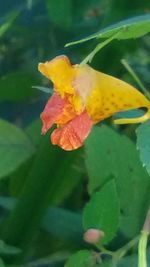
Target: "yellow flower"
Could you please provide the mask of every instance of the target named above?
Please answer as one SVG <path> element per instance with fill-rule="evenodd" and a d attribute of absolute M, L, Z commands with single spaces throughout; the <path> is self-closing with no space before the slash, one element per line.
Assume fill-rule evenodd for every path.
<path fill-rule="evenodd" d="M 44 135 L 53 124 L 57 124 L 57 129 L 54 130 L 51 136 L 51 140 L 53 144 L 56 144 L 66 150 L 72 150 L 82 146 L 84 141 L 90 132 L 93 125 L 111 116 L 117 112 L 140 108 L 147 108 L 146 115 L 136 118 L 115 119 L 115 123 L 119 124 L 132 123 L 137 123 L 142 122 L 150 118 L 150 102 L 144 95 L 132 86 L 125 82 L 109 75 L 97 71 L 86 65 L 72 65 L 66 56 L 58 56 L 52 60 L 44 63 L 39 63 L 39 71 L 53 82 L 54 86 L 54 93 L 49 100 L 44 110 L 41 115 L 41 117 L 43 124 L 42 132 Z"/>

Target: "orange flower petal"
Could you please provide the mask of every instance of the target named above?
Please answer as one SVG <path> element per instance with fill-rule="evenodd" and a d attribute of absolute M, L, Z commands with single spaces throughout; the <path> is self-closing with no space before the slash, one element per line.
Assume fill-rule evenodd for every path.
<path fill-rule="evenodd" d="M 41 114 L 41 116 L 40 116 L 43 123 L 42 132 L 42 134 L 45 134 L 51 127 L 56 120 L 63 112 L 63 111 L 65 104 L 65 100 L 63 100 L 60 96 L 55 93 L 54 93 L 48 101 L 45 107 L 43 112 Z"/>
<path fill-rule="evenodd" d="M 42 134 L 45 134 L 51 127 L 54 123 L 59 124 L 65 124 L 76 116 L 76 114 L 73 107 L 70 103 L 67 98 L 62 99 L 58 94 L 54 93 L 50 99 L 48 101 L 45 107 L 43 112 L 41 114 L 41 119 L 43 123 L 42 132 Z"/>
<path fill-rule="evenodd" d="M 93 125 L 93 123 L 89 116 L 88 116 L 87 112 L 84 112 L 80 115 L 75 117 L 75 118 L 65 125 L 57 129 L 55 129 L 51 135 L 51 140 L 52 144 L 57 145 L 64 149 L 65 150 L 73 150 L 78 148 L 82 146 L 84 141 L 87 137 L 90 132 Z"/>

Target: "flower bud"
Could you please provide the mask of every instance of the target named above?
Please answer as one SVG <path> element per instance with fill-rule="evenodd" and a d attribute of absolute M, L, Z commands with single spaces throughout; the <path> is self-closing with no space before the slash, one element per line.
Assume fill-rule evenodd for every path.
<path fill-rule="evenodd" d="M 93 244 L 97 243 L 100 239 L 104 237 L 104 235 L 105 235 L 103 231 L 96 229 L 91 229 L 93 228 L 89 229 L 85 232 L 83 237 L 86 242 Z"/>

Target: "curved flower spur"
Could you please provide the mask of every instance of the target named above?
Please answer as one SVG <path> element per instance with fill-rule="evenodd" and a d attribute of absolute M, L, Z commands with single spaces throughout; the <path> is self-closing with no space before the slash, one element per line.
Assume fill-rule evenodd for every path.
<path fill-rule="evenodd" d="M 38 70 L 54 83 L 54 92 L 48 101 L 41 115 L 41 119 L 43 123 L 42 134 L 45 134 L 55 123 L 58 127 L 51 133 L 51 140 L 52 144 L 57 145 L 66 150 L 73 150 L 82 146 L 84 141 L 90 133 L 93 125 L 111 116 L 117 112 L 129 110 L 144 107 L 148 109 L 145 115 L 137 118 L 132 118 L 118 119 L 113 122 L 117 124 L 136 123 L 143 122 L 150 118 L 150 102 L 144 95 L 132 86 L 125 82 L 109 75 L 97 71 L 86 65 L 72 65 L 66 56 L 58 56 L 52 60 L 44 63 L 39 63 Z"/>

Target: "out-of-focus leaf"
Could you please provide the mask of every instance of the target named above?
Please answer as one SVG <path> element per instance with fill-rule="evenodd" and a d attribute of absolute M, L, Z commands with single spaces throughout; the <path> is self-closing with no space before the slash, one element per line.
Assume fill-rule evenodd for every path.
<path fill-rule="evenodd" d="M 8 244 L 14 244 L 22 248 L 24 254 L 29 249 L 36 234 L 37 227 L 40 225 L 49 204 L 60 203 L 66 196 L 72 192 L 73 188 L 77 185 L 81 178 L 81 174 L 76 171 L 72 166 L 79 154 L 80 150 L 67 153 L 64 151 L 51 145 L 48 136 L 44 137 L 40 145 L 36 155 L 30 168 L 20 196 L 20 201 L 16 205 L 10 216 L 5 224 L 2 232 L 3 240 L 7 240 Z"/>
<path fill-rule="evenodd" d="M 33 98 L 33 96 L 37 91 L 36 89 L 32 87 L 33 84 L 38 83 L 38 78 L 32 73 L 19 71 L 17 72 L 10 73 L 4 76 L 0 79 L 0 101 L 10 100 L 11 101 L 20 101 L 29 99 L 32 95 Z"/>
<path fill-rule="evenodd" d="M 86 250 L 81 250 L 69 257 L 68 261 L 66 262 L 65 267 L 112 267 L 114 266 L 110 264 L 112 263 L 107 261 L 106 262 L 101 262 L 101 259 L 99 257 L 97 253 L 97 256 L 95 252 L 95 254 L 90 251 Z M 95 262 L 99 260 L 101 263 L 97 263 Z"/>
<path fill-rule="evenodd" d="M 65 267 L 92 267 L 94 265 L 95 261 L 95 260 L 91 252 L 87 250 L 82 250 L 80 251 L 79 251 L 71 256 L 65 265 Z"/>
<path fill-rule="evenodd" d="M 11 197 L 4 197 L 0 196 L 0 206 L 5 209 L 10 211 L 11 210 L 13 209 L 16 203 L 16 199 Z"/>
<path fill-rule="evenodd" d="M 22 253 L 21 252 L 21 250 L 20 249 L 13 246 L 11 246 L 7 244 L 2 240 L 0 240 L 0 255 L 14 255 Z"/>
<path fill-rule="evenodd" d="M 32 261 L 28 263 L 23 267 L 58 267 L 62 266 L 62 262 L 66 261 L 66 260 L 70 255 L 70 253 L 66 251 L 59 251 L 54 253 L 49 256 L 40 258 L 34 260 L 30 260 Z M 11 267 L 21 267 L 19 266 L 8 266 Z"/>
<path fill-rule="evenodd" d="M 36 119 L 38 120 L 35 120 L 27 126 L 25 130 L 27 134 L 31 139 L 33 143 L 37 146 L 38 146 L 43 138 L 43 136 L 41 134 L 42 123 L 40 119 Z"/>
<path fill-rule="evenodd" d="M 112 117 L 117 118 L 133 118 L 142 116 L 146 113 L 142 110 L 138 109 L 135 110 L 135 109 L 132 110 L 119 112 L 113 115 L 115 116 Z"/>
<path fill-rule="evenodd" d="M 6 267 L 6 266 L 0 257 L 0 267 Z"/>
<path fill-rule="evenodd" d="M 21 195 L 24 185 L 31 167 L 34 159 L 32 157 L 21 165 L 16 171 L 11 174 L 10 179 L 9 187 L 11 195 L 15 197 L 17 197 Z M 26 127 L 25 131 L 27 135 L 32 141 L 33 145 L 34 144 L 36 149 L 38 149 L 39 146 L 41 141 L 42 141 L 43 137 L 41 134 L 41 123 L 40 119 L 38 119 L 34 121 Z"/>
<path fill-rule="evenodd" d="M 136 255 L 130 255 L 132 256 L 125 257 L 120 260 L 118 264 L 118 267 L 127 267 L 128 266 L 133 267 L 137 267 L 138 265 L 138 256 Z M 148 267 L 150 265 L 146 266 Z"/>
<path fill-rule="evenodd" d="M 49 16 L 51 19 L 53 23 L 62 28 L 66 28 L 67 29 L 71 27 L 72 21 L 72 12 L 73 14 L 72 0 L 63 0 L 65 1 L 59 0 L 46 0 L 46 4 Z"/>
<path fill-rule="evenodd" d="M 100 191 L 94 193 L 92 197 L 86 206 L 84 210 L 83 217 L 83 224 L 85 231 L 91 228 L 102 230 L 104 233 L 104 237 L 99 241 L 101 245 L 102 243 L 106 244 L 113 239 L 116 233 L 119 226 L 119 205 L 118 198 L 116 190 L 115 182 L 116 181 L 112 180 L 102 187 Z"/>
<path fill-rule="evenodd" d="M 45 93 L 52 94 L 53 93 L 53 89 L 47 87 L 37 86 L 32 86 L 32 88 L 39 90 Z"/>
<path fill-rule="evenodd" d="M 120 267 L 126 267 L 128 266 L 133 267 L 137 267 L 138 265 L 138 255 L 136 254 L 132 254 L 132 255 L 124 257 L 120 260 L 117 266 Z M 147 252 L 147 267 L 150 267 L 150 250 L 148 247 Z"/>
<path fill-rule="evenodd" d="M 56 166 L 55 173 L 53 180 L 51 184 L 51 188 L 49 190 L 49 203 L 54 204 L 56 204 L 55 205 L 60 203 L 68 196 L 81 180 L 82 174 L 82 173 L 78 171 L 79 170 L 75 168 L 76 163 L 81 151 L 74 151 L 70 153 L 67 153 L 63 152 L 62 155 L 61 160 L 60 157 L 58 162 L 59 163 L 55 162 Z"/>
<path fill-rule="evenodd" d="M 137 38 L 142 36 L 150 32 L 150 15 L 149 14 L 145 15 L 129 18 L 131 19 L 124 20 L 105 28 L 100 31 L 85 38 L 78 41 L 72 42 L 65 45 L 68 46 L 80 43 L 96 38 L 108 38 L 115 34 L 115 33 L 120 32 L 117 36 L 116 34 L 116 39 L 120 40 L 121 39 L 126 39 Z"/>
<path fill-rule="evenodd" d="M 89 192 L 91 193 L 100 187 L 108 180 L 111 175 L 114 176 L 116 184 L 118 195 L 120 200 L 121 216 L 120 226 L 121 230 L 126 236 L 131 237 L 139 233 L 141 229 L 145 219 L 145 215 L 149 206 L 150 198 L 149 192 L 150 188 L 150 179 L 145 169 L 143 168 L 139 158 L 139 155 L 136 149 L 136 145 L 127 137 L 119 134 L 107 126 L 103 126 L 99 127 L 95 127 L 87 140 L 85 144 L 85 150 L 86 154 L 85 161 L 89 176 Z"/>
<path fill-rule="evenodd" d="M 114 267 L 113 263 L 110 261 L 105 261 L 107 262 L 102 262 L 102 263 L 95 266 L 93 267 Z"/>
<path fill-rule="evenodd" d="M 24 162 L 33 155 L 33 154 L 35 150 L 33 145 L 31 141 L 23 131 L 19 128 L 14 125 L 7 122 L 8 121 L 0 120 L 0 159 L 1 157 L 0 164 L 0 177 L 4 177 L 12 172 L 17 168 Z"/>
<path fill-rule="evenodd" d="M 82 174 L 82 173 L 78 171 L 78 164 L 79 158 L 83 150 L 79 150 L 68 153 L 65 152 L 60 149 L 58 149 L 58 158 L 60 154 L 64 155 L 58 159 L 59 164 L 59 168 L 56 167 L 55 172 L 55 179 L 52 180 L 50 191 L 51 191 L 50 196 L 50 204 L 57 204 L 61 203 L 61 201 L 65 199 L 80 181 Z M 39 145 L 39 142 L 43 140 L 43 136 L 41 136 L 41 122 L 40 120 L 36 120 L 27 127 L 26 130 L 30 137 L 36 145 Z M 49 151 L 54 149 L 55 152 L 55 147 L 51 144 L 49 138 L 48 139 L 48 147 Z M 57 162 L 55 162 L 56 166 L 58 166 Z"/>
<path fill-rule="evenodd" d="M 137 148 L 139 149 L 140 155 L 141 160 L 143 164 L 143 166 L 145 166 L 150 176 L 150 120 L 149 120 L 145 122 L 138 127 L 136 132 L 137 136 Z"/>
<path fill-rule="evenodd" d="M 58 204 L 68 196 L 79 182 L 81 178 L 82 174 L 82 173 L 78 171 L 78 159 L 79 161 L 78 155 L 80 155 L 80 151 L 76 151 L 72 153 L 65 153 L 63 150 L 62 153 L 60 149 L 59 148 L 58 156 L 62 154 L 63 155 L 60 161 L 58 158 L 58 162 L 59 166 L 60 167 L 56 166 L 55 175 L 54 173 L 55 179 L 52 178 L 52 180 L 51 185 L 49 189 L 51 193 L 49 191 L 49 203 L 52 204 Z M 11 179 L 10 186 L 12 194 L 15 197 L 21 194 L 23 188 L 24 182 L 25 182 L 29 172 L 30 172 L 30 168 L 32 168 L 32 159 L 31 159 L 20 167 L 16 172 L 12 174 Z M 40 143 L 43 139 L 43 136 L 41 136 L 41 124 L 40 120 L 37 120 L 30 124 L 26 129 L 26 131 L 29 136 L 33 142 L 37 147 L 37 150 Z M 47 142 L 47 150 L 49 150 L 49 152 L 55 150 L 54 146 L 50 144 L 50 141 L 48 135 L 47 137 L 48 141 Z M 53 157 L 53 153 L 52 155 L 49 157 Z M 39 153 L 39 151 L 36 152 Z M 48 160 L 51 161 L 51 159 Z"/>
<path fill-rule="evenodd" d="M 33 1 L 34 0 L 27 0 L 27 7 L 30 11 L 32 9 Z"/>
<path fill-rule="evenodd" d="M 18 198 L 22 193 L 24 186 L 25 183 L 29 172 L 34 160 L 35 155 L 34 153 L 32 157 L 31 157 L 22 164 L 14 171 L 9 175 L 9 190 L 12 197 L 14 197 Z"/>
<path fill-rule="evenodd" d="M 15 11 L 11 13 L 10 13 L 6 20 L 8 20 L 0 26 L 0 37 L 4 36 L 2 35 L 4 34 L 10 29 L 14 21 L 17 17 L 19 14 L 20 13 Z"/>
<path fill-rule="evenodd" d="M 49 207 L 47 210 L 46 214 L 43 219 L 42 225 L 41 225 L 43 229 L 47 231 L 54 236 L 64 240 L 70 240 L 76 242 L 83 242 L 83 234 L 82 219 L 82 215 L 62 208 L 54 207 Z M 9 211 L 11 211 L 15 206 L 17 202 L 17 199 L 10 197 L 0 197 L 0 207 L 1 207 Z"/>
<path fill-rule="evenodd" d="M 82 216 L 79 214 L 59 208 L 53 207 L 55 208 L 49 208 L 45 217 L 44 218 L 42 226 L 43 228 L 53 235 L 63 239 L 66 240 L 72 240 L 73 242 L 78 241 L 82 242 L 83 240 Z"/>

